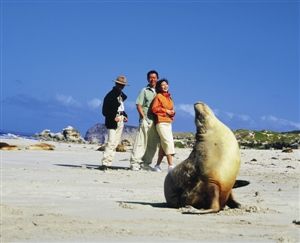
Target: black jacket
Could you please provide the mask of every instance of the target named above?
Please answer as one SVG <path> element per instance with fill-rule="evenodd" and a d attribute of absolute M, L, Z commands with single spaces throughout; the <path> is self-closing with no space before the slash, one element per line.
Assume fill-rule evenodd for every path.
<path fill-rule="evenodd" d="M 113 87 L 113 89 L 105 96 L 102 108 L 102 113 L 105 118 L 105 125 L 107 129 L 116 129 L 117 127 L 117 123 L 115 120 L 115 118 L 118 112 L 118 108 L 120 105 L 120 104 L 117 98 L 121 95 L 123 102 L 127 99 L 127 96 L 120 90 L 115 87 Z M 123 115 L 127 117 L 127 115 L 124 110 Z"/>

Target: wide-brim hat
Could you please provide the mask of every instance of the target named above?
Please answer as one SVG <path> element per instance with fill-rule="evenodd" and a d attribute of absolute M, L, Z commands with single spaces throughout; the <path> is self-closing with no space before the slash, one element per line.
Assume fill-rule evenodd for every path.
<path fill-rule="evenodd" d="M 115 81 L 114 79 L 114 82 L 122 85 L 128 86 L 127 78 L 123 75 L 121 75 L 117 77 Z"/>

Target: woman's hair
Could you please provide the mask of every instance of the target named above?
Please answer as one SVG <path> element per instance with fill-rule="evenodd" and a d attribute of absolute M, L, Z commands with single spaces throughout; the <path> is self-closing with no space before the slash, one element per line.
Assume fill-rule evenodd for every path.
<path fill-rule="evenodd" d="M 162 79 L 161 79 L 158 81 L 157 81 L 155 89 L 156 91 L 156 93 L 161 93 L 162 92 L 161 85 L 163 82 L 167 82 L 165 83 L 169 84 L 168 80 L 164 78 Z"/>

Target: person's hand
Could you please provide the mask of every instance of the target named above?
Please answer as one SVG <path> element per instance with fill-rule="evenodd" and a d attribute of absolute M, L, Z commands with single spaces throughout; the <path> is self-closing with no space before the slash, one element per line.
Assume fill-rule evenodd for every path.
<path fill-rule="evenodd" d="M 142 123 L 144 127 L 148 127 L 149 128 L 151 124 L 149 120 L 145 118 L 142 120 Z"/>
<path fill-rule="evenodd" d="M 170 116 L 174 116 L 175 115 L 175 111 L 173 110 L 166 110 L 166 113 Z"/>
<path fill-rule="evenodd" d="M 120 116 L 117 116 L 117 118 L 116 116 L 114 120 L 117 122 L 121 121 L 120 120 Z"/>

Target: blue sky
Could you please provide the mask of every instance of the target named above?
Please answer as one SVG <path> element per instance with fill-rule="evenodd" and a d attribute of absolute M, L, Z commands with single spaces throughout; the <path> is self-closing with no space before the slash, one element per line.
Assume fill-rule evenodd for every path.
<path fill-rule="evenodd" d="M 99 122 L 102 123 L 101 106 L 103 98 L 113 85 L 114 78 L 120 74 L 126 75 L 131 85 L 123 91 L 129 96 L 125 107 L 129 115 L 129 125 L 138 125 L 138 117 L 135 107 L 135 101 L 140 89 L 147 84 L 146 74 L 150 69 L 155 69 L 170 82 L 170 88 L 176 107 L 176 116 L 173 127 L 175 131 L 195 131 L 193 105 L 197 101 L 203 101 L 211 107 L 219 118 L 232 129 L 246 128 L 245 129 L 285 131 L 300 129 L 299 106 L 299 2 L 286 0 L 262 1 L 188 1 L 130 1 L 63 1 L 27 1 L 1 0 L 1 130 L 36 133 L 46 129 L 57 132 L 70 125 L 76 128 L 84 135 L 88 128 Z"/>

